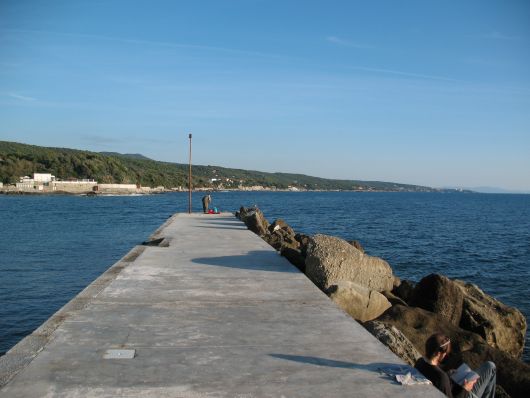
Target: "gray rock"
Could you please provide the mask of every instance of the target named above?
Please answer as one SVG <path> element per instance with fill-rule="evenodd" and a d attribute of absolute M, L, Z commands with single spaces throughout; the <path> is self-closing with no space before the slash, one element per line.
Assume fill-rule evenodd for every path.
<path fill-rule="evenodd" d="M 392 306 L 389 301 L 382 294 L 378 292 L 352 282 L 346 281 L 340 281 L 336 284 L 331 286 L 326 292 L 332 300 L 351 316 L 357 320 L 363 322 L 375 319 Z"/>
<path fill-rule="evenodd" d="M 306 275 L 318 286 L 323 290 L 340 281 L 350 281 L 366 287 L 372 290 L 381 291 L 391 290 L 393 285 L 393 279 L 392 270 L 387 262 L 379 258 L 370 256 L 363 253 L 342 239 L 325 235 L 316 235 L 310 239 L 307 250 L 306 265 Z"/>
<path fill-rule="evenodd" d="M 364 327 L 381 342 L 385 345 L 395 354 L 407 363 L 413 367 L 417 360 L 421 355 L 411 342 L 407 339 L 405 335 L 399 331 L 395 326 L 388 326 L 381 322 L 377 321 L 370 321 L 363 324 Z"/>

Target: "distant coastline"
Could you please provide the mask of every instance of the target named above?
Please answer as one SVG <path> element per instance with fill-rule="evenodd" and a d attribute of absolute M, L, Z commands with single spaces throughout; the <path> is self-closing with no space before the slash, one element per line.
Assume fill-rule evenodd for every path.
<path fill-rule="evenodd" d="M 59 196 L 63 195 L 72 196 L 141 196 L 158 195 L 179 192 L 188 192 L 188 190 L 183 190 L 167 189 L 149 192 L 115 192 L 97 193 L 92 191 L 84 192 L 52 191 L 27 191 L 12 189 L 5 189 L 0 189 L 0 195 L 13 196 Z M 298 193 L 317 192 L 345 192 L 368 193 L 425 193 L 456 194 L 475 194 L 478 192 L 468 191 L 453 191 L 449 192 L 443 191 L 427 191 L 429 192 L 414 191 L 370 190 L 311 190 L 271 189 L 267 188 L 259 189 L 253 189 L 252 187 L 240 189 L 222 189 L 222 190 L 205 187 L 206 188 L 193 189 L 192 193 L 207 192 L 216 192 L 220 193 L 227 192 L 258 192 L 279 193 L 294 192 Z"/>
<path fill-rule="evenodd" d="M 4 141 L 0 141 L 0 189 L 5 192 L 20 191 L 26 192 L 37 191 L 58 191 L 77 194 L 95 191 L 94 186 L 111 185 L 126 185 L 127 194 L 134 193 L 154 193 L 153 190 L 168 192 L 188 190 L 188 165 L 184 164 L 163 162 L 150 159 L 140 154 L 101 153 L 63 148 L 51 148 Z M 472 192 L 467 190 L 446 188 L 435 188 L 417 185 L 378 181 L 328 179 L 300 174 L 284 173 L 274 173 L 230 168 L 208 165 L 193 165 L 192 185 L 196 190 L 217 191 L 311 191 L 398 192 Z M 32 177 L 36 174 L 52 176 L 45 180 Z M 122 188 L 117 188 L 113 194 L 121 194 Z M 76 182 L 78 187 L 71 188 Z"/>

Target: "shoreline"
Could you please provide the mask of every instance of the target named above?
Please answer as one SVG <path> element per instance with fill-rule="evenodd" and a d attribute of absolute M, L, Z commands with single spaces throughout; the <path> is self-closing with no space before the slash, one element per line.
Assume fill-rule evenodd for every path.
<path fill-rule="evenodd" d="M 284 192 L 294 193 L 337 192 L 372 193 L 427 193 L 450 194 L 480 194 L 479 192 L 467 191 L 460 192 L 456 191 L 435 190 L 429 191 L 399 190 L 306 190 L 276 189 L 221 189 L 223 190 L 200 188 L 191 191 L 194 193 L 208 192 L 215 193 L 243 192 L 249 192 L 286 193 Z M 100 196 L 143 196 L 158 195 L 172 193 L 186 193 L 189 191 L 181 190 L 169 190 L 149 192 L 114 192 L 96 193 L 92 191 L 82 192 L 54 191 L 34 191 L 6 190 L 0 190 L 0 195 L 25 196 L 91 196 L 95 197 Z"/>

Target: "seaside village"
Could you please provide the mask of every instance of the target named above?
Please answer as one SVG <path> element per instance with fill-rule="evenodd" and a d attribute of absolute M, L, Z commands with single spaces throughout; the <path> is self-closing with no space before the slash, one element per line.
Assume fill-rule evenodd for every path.
<path fill-rule="evenodd" d="M 93 179 L 74 179 L 62 180 L 49 173 L 33 173 L 33 177 L 27 176 L 19 177 L 19 183 L 6 185 L 0 182 L 0 193 L 19 193 L 23 194 L 36 193 L 53 193 L 84 194 L 96 195 L 101 194 L 121 194 L 125 195 L 136 194 L 150 194 L 174 191 L 186 191 L 186 187 L 165 188 L 164 186 L 150 187 L 141 186 L 140 184 L 130 184 L 100 183 Z M 195 191 L 230 190 L 231 188 L 225 187 L 219 178 L 212 178 L 209 180 L 210 186 L 202 187 L 194 187 Z M 245 181 L 240 180 L 236 190 L 245 191 L 274 191 L 281 190 L 274 187 L 267 187 L 259 185 L 245 186 Z M 303 187 L 290 186 L 283 191 L 305 191 Z M 226 179 L 230 184 L 234 181 Z"/>
<path fill-rule="evenodd" d="M 74 179 L 62 180 L 49 173 L 33 173 L 33 177 L 26 176 L 20 177 L 18 182 L 14 184 L 5 185 L 0 181 L 0 193 L 65 193 L 81 195 L 85 194 L 94 195 L 119 195 L 150 194 L 177 191 L 186 191 L 187 187 L 165 188 L 164 186 L 150 187 L 145 187 L 138 184 L 103 184 L 91 179 Z M 260 185 L 244 185 L 245 181 L 240 180 L 236 189 L 239 191 L 306 191 L 304 187 L 289 186 L 287 189 L 278 189 L 275 187 L 267 187 Z M 210 186 L 198 187 L 194 187 L 194 191 L 210 191 L 229 190 L 234 188 L 225 187 L 219 178 L 211 178 L 209 181 Z M 232 183 L 232 180 L 227 179 L 227 182 Z"/>
<path fill-rule="evenodd" d="M 153 187 L 145 187 L 135 184 L 111 184 L 99 183 L 95 180 L 91 179 L 77 179 L 61 180 L 49 173 L 34 173 L 32 177 L 26 176 L 20 177 L 19 182 L 13 185 L 3 185 L 0 181 L 0 189 L 6 192 L 35 193 L 52 193 L 91 194 L 144 194 L 165 192 L 164 186 Z"/>

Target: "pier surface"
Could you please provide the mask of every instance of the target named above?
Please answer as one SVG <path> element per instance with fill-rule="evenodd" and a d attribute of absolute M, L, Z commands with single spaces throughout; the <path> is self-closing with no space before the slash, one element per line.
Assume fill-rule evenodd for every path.
<path fill-rule="evenodd" d="M 306 277 L 232 215 L 176 214 L 153 237 L 159 245 L 137 247 L 82 292 L 47 322 L 10 351 L 0 361 L 0 370 L 5 384 L 0 391 L 0 397 L 180 397 L 184 398 L 237 397 L 443 397 L 434 387 L 423 385 L 403 387 L 378 371 L 393 364 L 406 365 L 339 308 Z"/>

